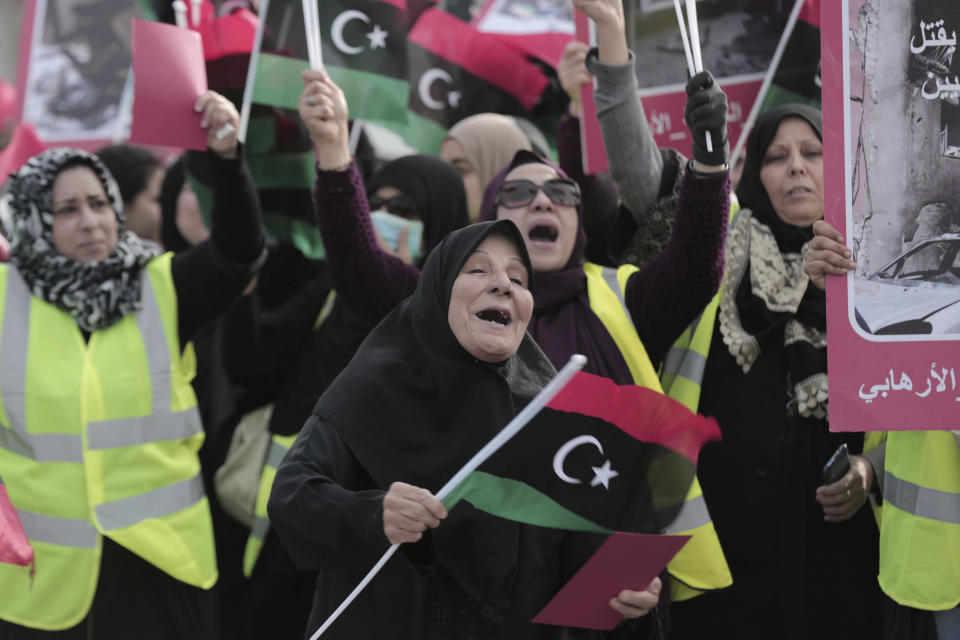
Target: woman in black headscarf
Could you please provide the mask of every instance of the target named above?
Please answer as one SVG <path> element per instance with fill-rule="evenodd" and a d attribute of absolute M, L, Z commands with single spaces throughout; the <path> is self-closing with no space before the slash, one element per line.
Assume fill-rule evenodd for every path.
<path fill-rule="evenodd" d="M 525 331 L 533 308 L 530 261 L 518 230 L 509 220 L 474 225 L 450 234 L 429 256 L 415 292 L 376 327 L 348 366 L 322 396 L 295 444 L 279 466 L 268 509 L 274 528 L 299 565 L 321 568 L 309 629 L 319 626 L 393 541 L 407 543 L 327 633 L 332 638 L 550 638 L 556 630 L 529 622 L 560 586 L 570 567 L 564 565 L 566 546 L 575 535 L 519 524 L 481 513 L 468 504 L 458 504 L 449 515 L 432 494 L 502 428 L 555 373 L 551 364 Z M 646 613 L 657 599 L 649 592 L 630 592 L 618 602 L 630 618 Z M 492 308 L 508 317 L 505 327 L 477 316 Z"/>
<path fill-rule="evenodd" d="M 863 434 L 829 432 L 827 406 L 825 298 L 802 271 L 801 249 L 812 237 L 812 224 L 823 216 L 821 113 L 812 107 L 785 104 L 762 115 L 750 134 L 744 171 L 737 192 L 742 207 L 728 233 L 725 274 L 717 324 L 706 367 L 700 413 L 716 416 L 723 434 L 722 442 L 707 444 L 701 453 L 698 476 L 733 576 L 733 588 L 675 604 L 674 633 L 677 638 L 700 638 L 721 629 L 732 638 L 879 638 L 879 591 L 877 585 L 877 529 L 870 509 L 864 507 L 872 482 L 872 469 L 864 457 L 851 455 L 851 469 L 840 481 L 823 486 L 822 469 L 837 447 L 846 442 L 852 454 L 862 452 Z"/>

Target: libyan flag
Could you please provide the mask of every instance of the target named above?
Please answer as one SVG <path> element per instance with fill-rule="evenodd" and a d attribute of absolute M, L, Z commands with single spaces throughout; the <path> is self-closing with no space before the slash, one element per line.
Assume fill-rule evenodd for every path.
<path fill-rule="evenodd" d="M 487 112 L 527 116 L 538 101 L 549 81 L 540 68 L 492 34 L 484 33 L 438 8 L 431 8 L 422 12 L 408 34 L 407 51 L 409 90 L 406 137 L 408 143 L 425 152 L 432 153 L 437 151 L 448 129 L 459 120 L 474 114 Z"/>
<path fill-rule="evenodd" d="M 802 0 L 803 4 L 792 32 L 789 34 L 782 58 L 774 73 L 770 86 L 763 97 L 759 114 L 781 104 L 794 103 L 801 103 L 821 108 L 820 21 L 820 0 Z"/>
<path fill-rule="evenodd" d="M 405 0 L 323 0 L 318 7 L 324 69 L 343 91 L 350 109 L 351 118 L 376 122 L 395 129 L 405 123 L 408 90 L 406 55 L 407 15 Z M 296 110 L 302 89 L 301 71 L 309 67 L 302 2 L 273 0 L 265 13 L 265 35 L 260 47 L 252 97 L 254 103 L 265 104 Z"/>
<path fill-rule="evenodd" d="M 444 504 L 449 508 L 462 499 L 496 516 L 535 525 L 576 531 L 658 533 L 668 527 L 681 509 L 695 475 L 698 454 L 703 443 L 721 437 L 716 421 L 695 414 L 675 400 L 651 389 L 630 385 L 618 386 L 608 379 L 580 372 L 523 428 L 482 463 L 445 497 Z"/>

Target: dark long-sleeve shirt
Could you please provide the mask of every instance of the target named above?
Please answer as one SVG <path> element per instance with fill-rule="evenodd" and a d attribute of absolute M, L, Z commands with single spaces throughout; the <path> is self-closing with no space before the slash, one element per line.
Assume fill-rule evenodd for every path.
<path fill-rule="evenodd" d="M 250 270 L 261 254 L 264 244 L 258 197 L 251 177 L 240 155 L 235 159 L 225 159 L 207 151 L 206 158 L 212 171 L 214 197 L 213 202 L 211 235 L 209 239 L 173 257 L 171 269 L 177 295 L 179 332 L 182 347 L 203 327 L 223 312 L 240 295 L 252 276 Z"/>

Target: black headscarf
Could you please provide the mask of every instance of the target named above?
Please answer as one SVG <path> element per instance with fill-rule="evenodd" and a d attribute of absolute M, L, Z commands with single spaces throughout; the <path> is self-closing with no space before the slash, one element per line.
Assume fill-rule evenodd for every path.
<path fill-rule="evenodd" d="M 423 240 L 424 248 L 423 256 L 420 260 L 420 267 L 432 249 L 450 232 L 463 227 L 469 223 L 465 191 L 459 173 L 450 165 L 433 156 L 421 155 L 412 155 L 399 158 L 385 165 L 368 184 L 368 191 L 372 193 L 381 187 L 388 186 L 398 189 L 414 201 L 424 226 Z"/>
<path fill-rule="evenodd" d="M 797 227 L 783 221 L 775 211 L 769 196 L 760 178 L 760 174 L 766 152 L 773 140 L 782 121 L 789 117 L 799 117 L 806 121 L 822 141 L 822 114 L 819 110 L 811 106 L 800 104 L 788 104 L 775 107 L 762 114 L 750 132 L 746 147 L 746 156 L 741 179 L 736 190 L 741 207 L 750 210 L 755 218 L 771 229 L 782 251 L 796 252 L 813 237 L 811 227 Z"/>
<path fill-rule="evenodd" d="M 333 427 L 380 489 L 387 490 L 392 482 L 401 481 L 436 492 L 481 448 L 497 433 L 554 374 L 553 367 L 527 334 L 516 354 L 502 364 L 480 363 L 459 344 L 447 321 L 452 287 L 463 264 L 485 238 L 494 233 L 504 234 L 514 242 L 531 276 L 533 271 L 520 232 L 510 220 L 474 224 L 449 234 L 429 255 L 414 293 L 389 314 L 369 335 L 351 361 L 318 401 L 313 413 Z M 439 562 L 467 593 L 482 603 L 501 605 L 511 593 L 518 568 L 519 525 L 480 512 L 462 502 L 430 536 Z"/>
<path fill-rule="evenodd" d="M 783 221 L 774 209 L 760 176 L 764 157 L 783 120 L 790 117 L 800 117 L 808 123 L 822 140 L 822 120 L 820 111 L 807 105 L 789 104 L 770 109 L 760 117 L 749 135 L 743 175 L 736 191 L 743 211 L 735 219 L 729 234 L 726 253 L 727 268 L 720 305 L 720 328 L 729 351 L 746 374 L 760 353 L 760 344 L 770 335 L 783 335 L 791 392 L 788 403 L 797 402 L 797 410 L 804 417 L 826 418 L 827 397 L 826 322 L 825 294 L 810 283 L 802 268 L 801 249 L 812 237 L 812 227 L 799 227 Z"/>

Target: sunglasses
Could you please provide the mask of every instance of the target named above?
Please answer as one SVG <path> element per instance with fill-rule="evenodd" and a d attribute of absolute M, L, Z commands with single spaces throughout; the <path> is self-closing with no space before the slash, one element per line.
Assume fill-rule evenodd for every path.
<path fill-rule="evenodd" d="M 542 189 L 548 198 L 556 205 L 578 207 L 581 201 L 580 189 L 576 182 L 568 179 L 556 178 L 547 181 L 540 185 L 528 180 L 513 180 L 504 182 L 501 186 L 496 203 L 509 208 L 515 208 L 529 205 L 536 197 L 538 191 Z"/>
<path fill-rule="evenodd" d="M 413 199 L 406 195 L 402 194 L 389 198 L 382 198 L 375 193 L 368 197 L 370 211 L 384 210 L 404 218 L 411 219 L 418 218 L 417 206 Z"/>

